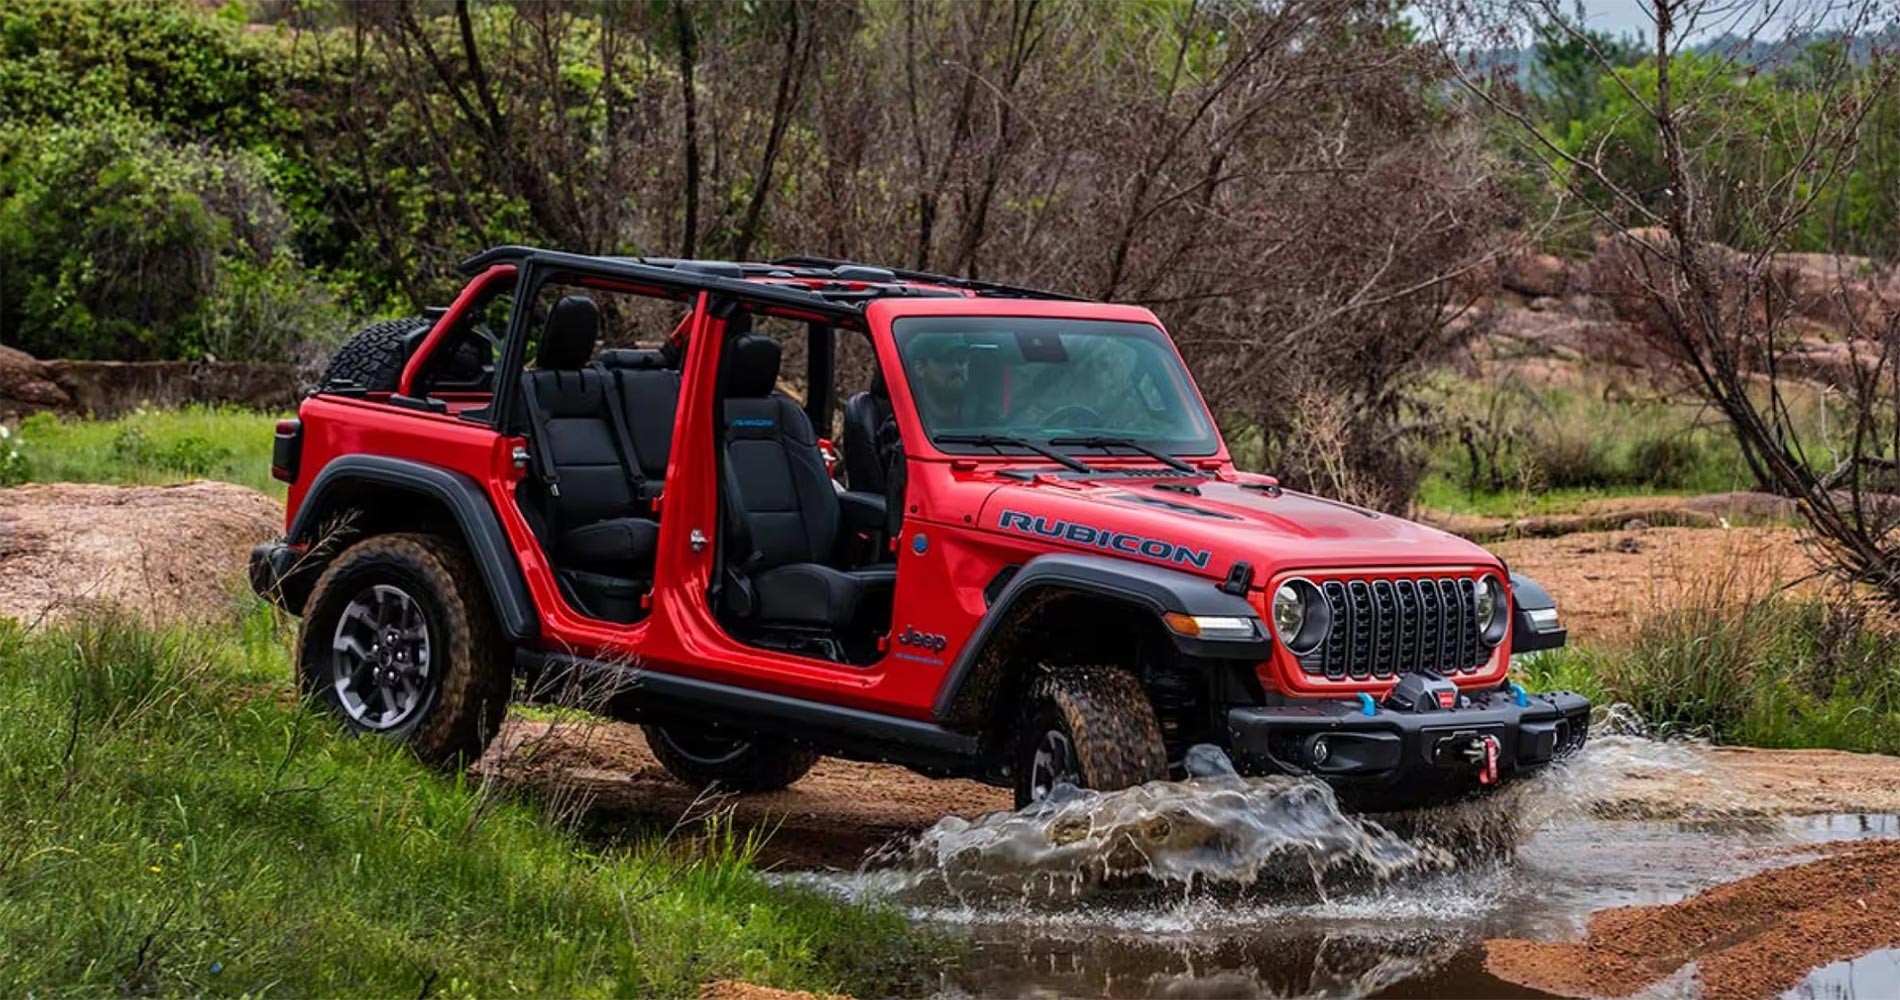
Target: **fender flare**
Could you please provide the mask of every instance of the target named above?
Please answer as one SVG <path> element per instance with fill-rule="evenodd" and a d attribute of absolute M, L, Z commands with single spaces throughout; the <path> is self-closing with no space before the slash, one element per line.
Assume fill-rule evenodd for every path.
<path fill-rule="evenodd" d="M 1034 557 L 1012 576 L 991 601 L 987 612 L 948 670 L 933 707 L 933 716 L 943 723 L 954 719 L 973 702 L 987 698 L 989 684 L 980 675 L 997 669 L 983 667 L 986 652 L 1002 637 L 998 634 L 1017 611 L 1047 593 L 1067 593 L 1103 597 L 1144 609 L 1158 621 L 1165 614 L 1259 618 L 1257 610 L 1244 598 L 1220 590 L 1216 581 L 1165 567 L 1095 555 L 1054 553 Z M 1197 659 L 1260 661 L 1269 657 L 1273 643 L 1263 622 L 1256 640 L 1212 640 L 1180 635 L 1162 625 L 1178 652 Z"/>
<path fill-rule="evenodd" d="M 539 635 L 539 618 L 512 546 L 485 492 L 474 479 L 461 473 L 417 461 L 374 455 L 347 455 L 327 463 L 313 481 L 289 527 L 286 538 L 289 543 L 309 542 L 321 523 L 354 487 L 365 485 L 414 493 L 439 501 L 453 516 L 467 551 L 480 572 L 490 604 L 505 634 L 516 642 L 532 639 Z"/>
<path fill-rule="evenodd" d="M 1556 604 L 1546 588 L 1527 576 L 1513 572 L 1509 574 L 1513 616 L 1511 636 L 1511 655 L 1560 648 L 1567 644 L 1567 631 L 1555 616 Z M 1532 612 L 1546 612 L 1534 620 Z"/>

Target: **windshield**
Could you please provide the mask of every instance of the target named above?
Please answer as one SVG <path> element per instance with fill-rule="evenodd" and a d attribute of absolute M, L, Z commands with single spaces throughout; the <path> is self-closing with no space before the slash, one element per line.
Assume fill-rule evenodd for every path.
<path fill-rule="evenodd" d="M 1013 436 L 1038 443 L 1082 437 L 1124 437 L 1172 454 L 1211 455 L 1218 449 L 1217 437 L 1184 368 L 1162 331 L 1146 323 L 1073 319 L 1068 318 L 964 317 L 903 317 L 892 327 L 911 391 L 927 434 L 943 450 L 963 453 L 994 450 L 966 442 L 947 443 L 940 438 L 970 435 Z"/>

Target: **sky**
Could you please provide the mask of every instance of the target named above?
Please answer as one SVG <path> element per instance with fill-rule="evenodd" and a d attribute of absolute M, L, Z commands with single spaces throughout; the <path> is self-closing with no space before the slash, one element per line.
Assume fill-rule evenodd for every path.
<path fill-rule="evenodd" d="M 1759 32 L 1764 39 L 1780 36 L 1791 26 L 1806 28 L 1843 25 L 1849 12 L 1861 6 L 1853 0 L 1711 0 L 1696 33 L 1703 36 L 1718 35 L 1728 31 L 1749 34 L 1766 19 L 1766 30 Z M 1644 13 L 1649 5 L 1643 0 L 1580 0 L 1586 22 L 1593 29 L 1615 35 L 1634 33 L 1647 37 L 1654 33 L 1654 22 Z M 1566 4 L 1578 1 L 1564 0 Z"/>

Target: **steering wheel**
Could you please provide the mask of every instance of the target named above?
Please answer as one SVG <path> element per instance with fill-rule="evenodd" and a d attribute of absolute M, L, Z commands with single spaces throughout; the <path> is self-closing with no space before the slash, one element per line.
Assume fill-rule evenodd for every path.
<path fill-rule="evenodd" d="M 1100 415 L 1090 407 L 1079 404 L 1066 404 L 1055 411 L 1044 421 L 1049 425 L 1068 428 L 1098 426 L 1101 422 Z"/>

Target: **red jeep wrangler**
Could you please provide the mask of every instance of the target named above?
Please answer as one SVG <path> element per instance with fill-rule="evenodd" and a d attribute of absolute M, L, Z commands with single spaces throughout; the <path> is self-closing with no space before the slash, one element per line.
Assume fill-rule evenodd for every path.
<path fill-rule="evenodd" d="M 1150 311 L 972 280 L 808 257 L 763 264 L 579 255 L 501 246 L 464 263 L 472 280 L 449 308 L 363 330 L 339 352 L 324 383 L 277 432 L 272 474 L 289 484 L 287 536 L 252 553 L 252 585 L 303 619 L 297 659 L 302 687 L 356 729 L 401 739 L 430 761 L 469 761 L 494 737 L 518 679 L 529 698 L 585 680 L 611 693 L 603 711 L 642 723 L 655 756 L 681 780 L 759 791 L 792 784 L 823 754 L 896 762 L 932 776 L 969 776 L 1012 787 L 1023 804 L 1061 783 L 1106 790 L 1180 774 L 1189 746 L 1215 743 L 1245 772 L 1314 775 L 1365 809 L 1440 803 L 1544 765 L 1584 742 L 1589 704 L 1574 694 L 1529 695 L 1507 679 L 1512 654 L 1564 643 L 1550 597 L 1475 544 L 1397 518 L 1284 489 L 1271 477 L 1238 471 L 1180 356 Z M 834 411 L 840 380 L 858 391 Z"/>

